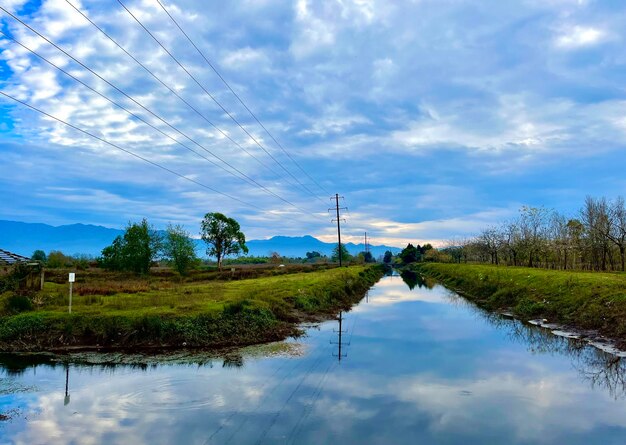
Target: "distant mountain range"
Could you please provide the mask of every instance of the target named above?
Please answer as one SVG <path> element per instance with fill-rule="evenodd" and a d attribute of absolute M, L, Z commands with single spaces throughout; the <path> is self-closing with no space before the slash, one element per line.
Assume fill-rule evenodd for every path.
<path fill-rule="evenodd" d="M 0 248 L 29 257 L 35 250 L 40 249 L 47 253 L 53 250 L 59 250 L 67 254 L 84 254 L 96 256 L 119 235 L 124 234 L 123 230 L 113 229 L 95 225 L 75 224 L 70 225 L 54 226 L 38 223 L 29 223 L 0 220 Z M 307 235 L 299 237 L 277 236 L 263 240 L 248 240 L 249 255 L 258 256 L 266 256 L 272 252 L 278 252 L 281 256 L 294 257 L 304 257 L 308 251 L 316 251 L 329 256 L 336 244 L 332 243 L 326 243 L 311 236 Z M 387 250 L 397 253 L 401 248 L 383 245 L 379 246 L 370 245 L 370 250 L 376 258 Z M 364 244 L 345 243 L 346 247 L 350 253 L 355 254 L 364 251 Z M 206 247 L 201 240 L 196 240 L 198 255 L 205 256 Z"/>

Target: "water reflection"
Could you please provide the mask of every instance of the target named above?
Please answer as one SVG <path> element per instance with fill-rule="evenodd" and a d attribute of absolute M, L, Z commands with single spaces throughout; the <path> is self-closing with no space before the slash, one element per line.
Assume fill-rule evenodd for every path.
<path fill-rule="evenodd" d="M 224 357 L 222 367 L 227 368 L 240 368 L 244 366 L 244 359 L 242 355 L 240 354 L 229 354 Z"/>
<path fill-rule="evenodd" d="M 64 405 L 66 406 L 70 403 L 69 384 L 69 365 L 66 365 L 66 371 L 65 388 Z"/>
<path fill-rule="evenodd" d="M 409 290 L 415 289 L 415 287 L 422 288 L 432 289 L 435 284 L 433 280 L 424 277 L 420 274 L 410 270 L 406 269 L 401 272 L 400 275 L 404 283 L 408 286 Z"/>
<path fill-rule="evenodd" d="M 593 388 L 600 388 L 607 391 L 614 399 L 626 399 L 626 362 L 623 358 L 591 346 L 584 340 L 577 338 L 571 338 L 554 334 L 548 329 L 526 324 L 509 317 L 483 310 L 453 292 L 449 292 L 446 297 L 454 304 L 463 306 L 506 334 L 511 341 L 526 347 L 527 351 L 533 354 L 547 354 L 568 357 L 571 361 L 572 366 L 578 371 L 582 379 L 590 383 Z"/>
<path fill-rule="evenodd" d="M 393 443 L 466 444 L 500 443 L 513 444 L 623 444 L 626 433 L 626 414 L 623 361 L 577 341 L 555 336 L 544 330 L 484 312 L 442 287 L 425 284 L 410 278 L 409 290 L 404 278 L 383 279 L 360 305 L 330 321 L 308 331 L 307 338 L 215 355 L 170 354 L 159 359 L 150 356 L 124 357 L 126 364 L 114 365 L 115 356 L 71 356 L 79 362 L 65 365 L 69 358 L 1 356 L 0 413 L 18 408 L 20 415 L 0 425 L 0 442 L 21 444 L 56 443 L 314 444 L 335 442 L 367 444 Z"/>

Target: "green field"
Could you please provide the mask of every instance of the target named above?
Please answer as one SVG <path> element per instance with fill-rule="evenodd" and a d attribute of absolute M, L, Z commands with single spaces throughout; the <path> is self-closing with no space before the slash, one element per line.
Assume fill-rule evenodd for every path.
<path fill-rule="evenodd" d="M 31 297 L 32 308 L 15 314 L 14 294 L 4 294 L 0 303 L 6 312 L 0 319 L 0 351 L 43 350 L 72 347 L 96 347 L 109 348 L 231 346 L 277 340 L 297 332 L 297 322 L 327 316 L 358 301 L 365 291 L 383 274 L 378 267 L 354 266 L 347 268 L 299 271 L 264 271 L 245 274 L 241 279 L 230 279 L 228 274 L 199 274 L 182 281 L 169 276 L 145 278 L 109 275 L 90 271 L 79 274 L 81 282 L 76 283 L 72 306 L 72 314 L 68 314 L 68 283 L 62 283 L 66 275 L 50 276 L 52 282 L 45 282 L 44 290 Z"/>
<path fill-rule="evenodd" d="M 430 263 L 415 266 L 416 270 L 425 275 L 434 278 L 454 290 L 483 307 L 493 310 L 509 310 L 522 319 L 545 318 L 551 321 L 583 329 L 592 329 L 626 343 L 626 274 L 618 272 L 614 273 L 558 271 L 531 268 L 479 265 Z"/>

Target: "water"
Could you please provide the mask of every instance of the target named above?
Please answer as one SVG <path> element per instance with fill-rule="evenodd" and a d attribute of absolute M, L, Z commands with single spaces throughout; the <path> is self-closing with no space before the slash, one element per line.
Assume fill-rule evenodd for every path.
<path fill-rule="evenodd" d="M 339 352 L 339 321 L 331 321 L 309 329 L 307 338 L 230 353 L 226 358 L 175 356 L 166 364 L 155 364 L 148 358 L 126 357 L 127 361 L 143 365 L 83 365 L 52 362 L 37 364 L 9 357 L 0 360 L 4 364 L 0 385 L 0 412 L 11 418 L 0 422 L 0 443 L 33 444 L 141 444 L 325 444 L 626 444 L 625 364 L 622 360 L 572 340 L 556 337 L 541 329 L 486 314 L 439 285 L 430 289 L 408 276 L 412 290 L 398 277 L 384 277 L 361 303 L 341 318 L 341 358 Z"/>

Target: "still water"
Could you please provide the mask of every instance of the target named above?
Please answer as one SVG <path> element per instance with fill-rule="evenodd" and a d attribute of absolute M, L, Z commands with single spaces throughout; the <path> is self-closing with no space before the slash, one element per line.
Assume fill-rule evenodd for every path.
<path fill-rule="evenodd" d="M 130 357 L 128 365 L 86 365 L 58 362 L 36 363 L 10 357 L 0 359 L 0 412 L 11 418 L 0 421 L 0 444 L 325 444 L 626 444 L 625 363 L 618 358 L 534 327 L 484 313 L 440 285 L 430 288 L 411 276 L 406 283 L 398 276 L 384 277 L 353 310 L 343 315 L 341 320 L 310 327 L 305 338 L 231 353 L 226 357 L 175 356 L 160 364 L 149 358 Z M 115 360 L 104 355 L 100 360 Z"/>

